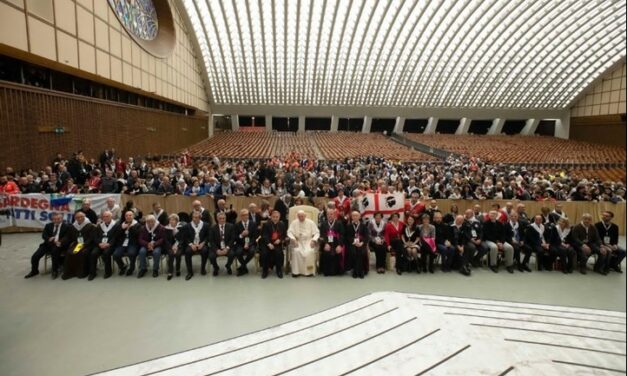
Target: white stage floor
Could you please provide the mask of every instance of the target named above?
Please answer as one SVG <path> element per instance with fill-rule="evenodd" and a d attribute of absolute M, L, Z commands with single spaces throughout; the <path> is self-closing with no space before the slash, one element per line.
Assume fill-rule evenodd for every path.
<path fill-rule="evenodd" d="M 377 292 L 312 315 L 263 330 L 202 347 L 101 373 L 108 376 L 137 375 L 356 375 L 544 375 L 591 374 L 598 375 L 626 373 L 626 314 L 621 312 L 462 298 L 388 292 Z M 226 318 L 225 325 L 235 325 Z"/>

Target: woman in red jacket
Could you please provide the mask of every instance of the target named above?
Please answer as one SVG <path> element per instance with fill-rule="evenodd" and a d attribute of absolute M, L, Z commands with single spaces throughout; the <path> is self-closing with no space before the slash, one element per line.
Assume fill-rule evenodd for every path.
<path fill-rule="evenodd" d="M 398 213 L 393 213 L 390 218 L 385 227 L 384 235 L 386 244 L 388 245 L 388 251 L 395 254 L 395 260 L 396 258 L 395 266 L 397 274 L 401 275 L 405 264 L 405 252 L 403 243 L 401 237 L 404 228 L 404 224 L 400 221 Z"/>

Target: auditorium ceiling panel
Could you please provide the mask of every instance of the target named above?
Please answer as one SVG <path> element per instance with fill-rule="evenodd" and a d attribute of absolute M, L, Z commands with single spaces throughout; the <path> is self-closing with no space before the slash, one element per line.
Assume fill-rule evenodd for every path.
<path fill-rule="evenodd" d="M 215 106 L 292 106 L 300 108 L 326 107 L 514 109 L 527 110 L 562 110 L 568 108 L 581 93 L 605 72 L 625 60 L 626 22 L 626 1 L 546 0 L 458 0 L 454 1 L 306 0 L 182 0 L 183 5 L 198 41 L 206 69 Z"/>

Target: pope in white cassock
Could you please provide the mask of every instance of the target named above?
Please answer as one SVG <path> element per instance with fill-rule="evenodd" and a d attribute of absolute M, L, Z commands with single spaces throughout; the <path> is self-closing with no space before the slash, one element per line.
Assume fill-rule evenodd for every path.
<path fill-rule="evenodd" d="M 291 241 L 292 246 L 291 253 L 291 259 L 290 263 L 292 276 L 296 277 L 299 275 L 315 275 L 315 267 L 317 246 L 317 242 L 320 235 L 319 230 L 315 222 L 307 218 L 304 211 L 298 211 L 296 219 L 290 223 L 287 234 Z"/>

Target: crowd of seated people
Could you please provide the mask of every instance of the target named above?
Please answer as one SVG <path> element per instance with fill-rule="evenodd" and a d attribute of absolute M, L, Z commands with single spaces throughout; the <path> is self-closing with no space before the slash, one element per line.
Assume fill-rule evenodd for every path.
<path fill-rule="evenodd" d="M 82 152 L 75 152 L 69 160 L 59 154 L 50 165 L 39 171 L 30 169 L 17 172 L 8 166 L 0 176 L 0 193 L 109 193 L 208 196 L 217 199 L 228 196 L 282 196 L 287 193 L 300 198 L 322 197 L 335 198 L 342 189 L 350 197 L 356 192 L 373 192 L 384 182 L 386 192 L 404 192 L 407 197 L 416 190 L 421 199 L 487 199 L 553 201 L 563 200 L 623 202 L 625 198 L 625 184 L 621 181 L 604 181 L 598 178 L 586 178 L 582 174 L 568 170 L 551 170 L 507 164 L 491 164 L 472 157 L 451 158 L 443 162 L 402 162 L 373 157 L 348 158 L 334 162 L 314 159 L 294 151 L 264 160 L 198 158 L 187 151 L 174 158 L 157 159 L 148 157 L 121 159 L 113 149 L 102 153 L 98 160 L 85 158 Z"/>
<path fill-rule="evenodd" d="M 566 274 L 576 271 L 587 274 L 589 257 L 596 256 L 593 271 L 606 276 L 610 271 L 622 273 L 621 265 L 626 251 L 618 245 L 619 227 L 612 222 L 614 215 L 611 211 L 603 212 L 601 220 L 594 224 L 591 214 L 583 214 L 579 223 L 571 223 L 558 202 L 552 211 L 547 206 L 535 215 L 527 215 L 524 204 L 507 203 L 502 209 L 496 202 L 488 213 L 481 212 L 479 205 L 460 214 L 453 206 L 450 211 L 441 210 L 434 199 L 425 206 L 419 199 L 418 192 L 414 190 L 402 213 L 394 213 L 387 219 L 380 213 L 375 213 L 372 218 L 362 218 L 358 205 L 360 198 L 350 199 L 344 194 L 326 203 L 316 220 L 309 219 L 301 210 L 292 222 L 288 222 L 288 210 L 294 203 L 289 193 L 276 202 L 274 208 L 259 208 L 254 204 L 237 212 L 219 202 L 213 215 L 196 199 L 192 204 L 189 215 L 168 214 L 156 202 L 151 213 L 144 215 L 136 210 L 130 201 L 122 210 L 112 201 L 98 216 L 90 207 L 88 199 L 76 213 L 72 223 L 65 223 L 60 214 L 56 213 L 42 231 L 42 243 L 31 257 L 31 270 L 24 278 L 38 276 L 40 259 L 48 255 L 52 258 L 52 279 L 86 278 L 91 281 L 98 276 L 98 259 L 103 261 L 105 280 L 113 275 L 113 261 L 117 266 L 119 275 L 143 277 L 151 270 L 154 278 L 158 278 L 162 258 L 167 259 L 167 280 L 181 276 L 181 259 L 185 260 L 186 281 L 192 279 L 199 268 L 194 269 L 194 256 L 200 256 L 200 275 L 206 275 L 210 265 L 213 277 L 220 274 L 219 257 L 226 258 L 226 274 L 231 275 L 235 266 L 237 276 L 247 275 L 249 263 L 258 255 L 262 278 L 266 279 L 272 269 L 278 278 L 283 278 L 286 251 L 292 277 L 320 275 L 329 276 L 350 274 L 355 278 L 364 278 L 369 272 L 369 253 L 373 252 L 376 273 L 386 273 L 388 257 L 395 256 L 395 273 L 434 273 L 438 261 L 442 273 L 457 271 L 466 276 L 485 267 L 497 274 L 503 266 L 508 273 L 531 272 L 530 261 L 534 255 L 537 270 L 559 270 Z"/>

